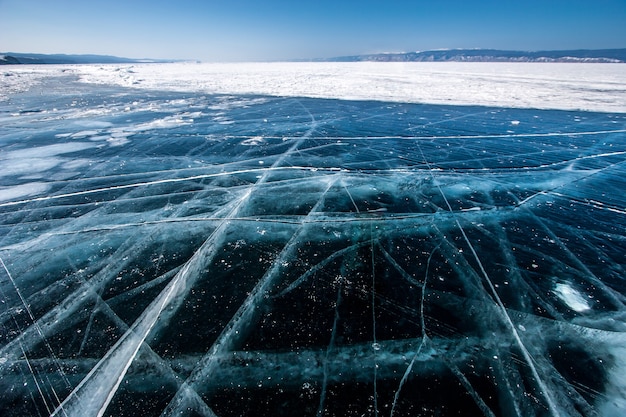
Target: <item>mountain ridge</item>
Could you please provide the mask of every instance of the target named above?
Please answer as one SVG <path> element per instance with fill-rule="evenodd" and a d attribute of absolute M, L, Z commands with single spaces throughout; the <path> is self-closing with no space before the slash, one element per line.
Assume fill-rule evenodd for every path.
<path fill-rule="evenodd" d="M 586 49 L 564 50 L 529 51 L 489 49 L 446 49 L 410 52 L 395 52 L 352 55 L 327 58 L 305 59 L 291 60 L 297 62 L 547 62 L 610 63 L 626 63 L 626 48 L 619 49 Z M 139 59 L 120 57 L 109 55 L 85 54 L 48 54 L 0 52 L 0 65 L 41 64 L 108 64 L 141 63 L 162 63 L 181 62 L 181 60 L 165 59 Z"/>
<path fill-rule="evenodd" d="M 626 63 L 626 48 L 621 49 L 599 49 L 595 50 L 589 49 L 542 51 L 525 51 L 490 49 L 448 49 L 412 52 L 366 54 L 346 56 L 315 60 L 323 62 L 359 62 L 363 61 L 376 62 L 578 62 L 601 63 Z"/>
<path fill-rule="evenodd" d="M 159 63 L 176 62 L 176 60 L 146 59 L 137 59 L 120 57 L 109 55 L 85 54 L 48 54 L 26 53 L 0 52 L 0 65 L 39 64 L 106 64 L 110 63 L 114 64 L 129 63 Z"/>

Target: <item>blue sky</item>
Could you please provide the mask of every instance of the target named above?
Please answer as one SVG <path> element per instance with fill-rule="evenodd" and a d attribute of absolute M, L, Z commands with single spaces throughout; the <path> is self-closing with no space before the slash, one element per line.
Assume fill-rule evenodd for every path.
<path fill-rule="evenodd" d="M 107 54 L 137 58 L 199 59 L 205 61 L 259 61 L 325 57 L 365 53 L 410 51 L 449 48 L 487 48 L 528 50 L 626 48 L 626 0 L 494 0 L 472 1 L 451 0 L 407 1 L 383 0 L 155 0 L 0 0 L 0 51 L 48 53 L 84 53 Z"/>

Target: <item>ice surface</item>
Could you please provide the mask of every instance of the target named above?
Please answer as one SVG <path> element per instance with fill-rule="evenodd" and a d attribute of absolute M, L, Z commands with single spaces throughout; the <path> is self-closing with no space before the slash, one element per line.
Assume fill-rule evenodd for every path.
<path fill-rule="evenodd" d="M 371 62 L 349 63 L 314 63 L 241 63 L 203 64 L 191 63 L 111 65 L 41 66 L 10 66 L 10 76 L 0 77 L 0 102 L 5 93 L 28 90 L 33 84 L 36 88 L 46 76 L 53 75 L 99 84 L 109 84 L 135 88 L 220 94 L 246 94 L 297 97 L 331 98 L 351 100 L 376 100 L 393 102 L 498 106 L 499 107 L 626 112 L 626 64 L 528 63 L 379 63 Z M 519 121 L 511 120 L 512 125 Z M 103 111 L 91 109 L 86 111 Z"/>
<path fill-rule="evenodd" d="M 364 416 L 466 415 L 489 416 L 620 416 L 626 414 L 626 273 L 626 113 L 445 105 L 301 97 L 172 91 L 186 74 L 164 86 L 164 90 L 79 82 L 71 72 L 105 75 L 115 67 L 82 68 L 60 74 L 53 68 L 35 84 L 12 90 L 0 104 L 0 281 L 0 415 L 113 416 L 239 416 L 243 415 Z M 145 87 L 156 87 L 161 80 L 142 66 L 119 73 Z M 607 107 L 620 106 L 618 94 L 603 97 Z"/>

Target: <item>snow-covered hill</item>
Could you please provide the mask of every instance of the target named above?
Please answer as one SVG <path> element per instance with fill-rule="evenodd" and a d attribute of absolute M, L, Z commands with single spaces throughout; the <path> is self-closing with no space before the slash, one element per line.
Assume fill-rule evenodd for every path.
<path fill-rule="evenodd" d="M 322 61 L 343 62 L 373 61 L 384 62 L 581 62 L 604 63 L 626 63 L 626 49 L 580 50 L 545 51 L 517 51 L 486 49 L 449 49 L 441 50 L 401 53 L 382 53 L 339 57 L 326 59 Z"/>

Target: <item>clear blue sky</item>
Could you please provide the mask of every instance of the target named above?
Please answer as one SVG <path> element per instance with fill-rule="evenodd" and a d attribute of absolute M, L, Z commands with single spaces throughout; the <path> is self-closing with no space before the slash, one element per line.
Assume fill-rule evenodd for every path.
<path fill-rule="evenodd" d="M 47 53 L 93 53 L 132 57 L 199 59 L 205 61 L 258 61 L 326 57 L 365 53 L 410 51 L 449 48 L 487 48 L 528 50 L 626 48 L 626 0 L 427 0 L 400 1 L 394 0 L 111 0 L 0 0 L 0 51 Z"/>

